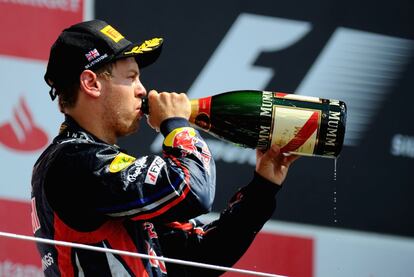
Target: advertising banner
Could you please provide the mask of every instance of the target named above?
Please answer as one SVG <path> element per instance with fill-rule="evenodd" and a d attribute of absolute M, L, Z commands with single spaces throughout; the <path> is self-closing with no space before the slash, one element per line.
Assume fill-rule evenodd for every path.
<path fill-rule="evenodd" d="M 14 1 L 0 0 L 0 24 L 2 28 L 2 39 L 0 45 L 0 92 L 2 99 L 0 103 L 0 151 L 1 163 L 0 170 L 2 177 L 0 183 L 0 230 L 10 232 L 33 236 L 30 203 L 30 193 L 31 173 L 34 163 L 42 151 L 56 134 L 62 117 L 59 112 L 55 103 L 49 102 L 48 88 L 43 79 L 50 48 L 59 33 L 67 26 L 82 20 L 87 16 L 91 16 L 91 8 L 92 2 L 78 0 L 52 1 Z M 0 238 L 0 276 L 42 276 L 41 261 L 33 243 Z"/>

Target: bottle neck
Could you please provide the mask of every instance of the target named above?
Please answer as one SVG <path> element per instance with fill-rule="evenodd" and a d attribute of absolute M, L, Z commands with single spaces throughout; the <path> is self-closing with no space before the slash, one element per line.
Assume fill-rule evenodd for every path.
<path fill-rule="evenodd" d="M 143 113 L 147 115 L 149 114 L 149 108 L 148 99 L 149 98 L 146 97 L 142 98 L 141 108 L 140 108 Z"/>

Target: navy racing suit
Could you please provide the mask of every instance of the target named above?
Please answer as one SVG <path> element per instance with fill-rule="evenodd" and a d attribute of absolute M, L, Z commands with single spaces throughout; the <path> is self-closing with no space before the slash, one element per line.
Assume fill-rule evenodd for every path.
<path fill-rule="evenodd" d="M 266 220 L 272 215 L 275 205 L 275 195 L 278 189 L 256 173 L 252 181 L 235 195 L 218 220 L 206 225 L 193 218 L 210 211 L 215 194 L 215 165 L 207 145 L 196 130 L 190 127 L 186 119 L 174 118 L 165 120 L 160 127 L 165 138 L 163 144 L 163 156 L 152 155 L 135 158 L 116 146 L 105 143 L 83 129 L 68 115 L 58 135 L 35 163 L 32 179 L 32 218 L 33 232 L 36 237 L 79 243 L 146 254 L 154 257 L 161 256 L 231 266 L 242 256 Z M 144 259 L 61 246 L 38 243 L 37 247 L 42 259 L 42 266 L 45 276 L 219 276 L 221 272 L 165 263 L 156 259 Z M 224 252 L 219 246 L 227 248 Z"/>

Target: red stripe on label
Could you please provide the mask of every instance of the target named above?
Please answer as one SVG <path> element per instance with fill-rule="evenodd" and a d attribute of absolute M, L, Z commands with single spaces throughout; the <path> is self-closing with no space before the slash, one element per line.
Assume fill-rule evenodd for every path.
<path fill-rule="evenodd" d="M 315 111 L 303 126 L 293 139 L 289 141 L 286 145 L 281 148 L 281 152 L 289 152 L 293 151 L 297 149 L 304 144 L 317 129 L 318 127 L 319 112 Z"/>
<path fill-rule="evenodd" d="M 287 93 L 276 92 L 275 95 L 275 97 L 280 98 L 284 98 L 287 94 Z"/>

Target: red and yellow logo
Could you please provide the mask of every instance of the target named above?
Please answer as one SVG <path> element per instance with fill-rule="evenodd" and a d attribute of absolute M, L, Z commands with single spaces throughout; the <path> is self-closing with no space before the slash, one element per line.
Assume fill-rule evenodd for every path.
<path fill-rule="evenodd" d="M 175 129 L 170 133 L 168 134 L 164 141 L 164 144 L 169 147 L 178 148 L 185 150 L 188 152 L 192 153 L 196 151 L 197 150 L 195 144 L 196 140 L 196 133 L 194 129 L 190 127 L 183 127 Z"/>

